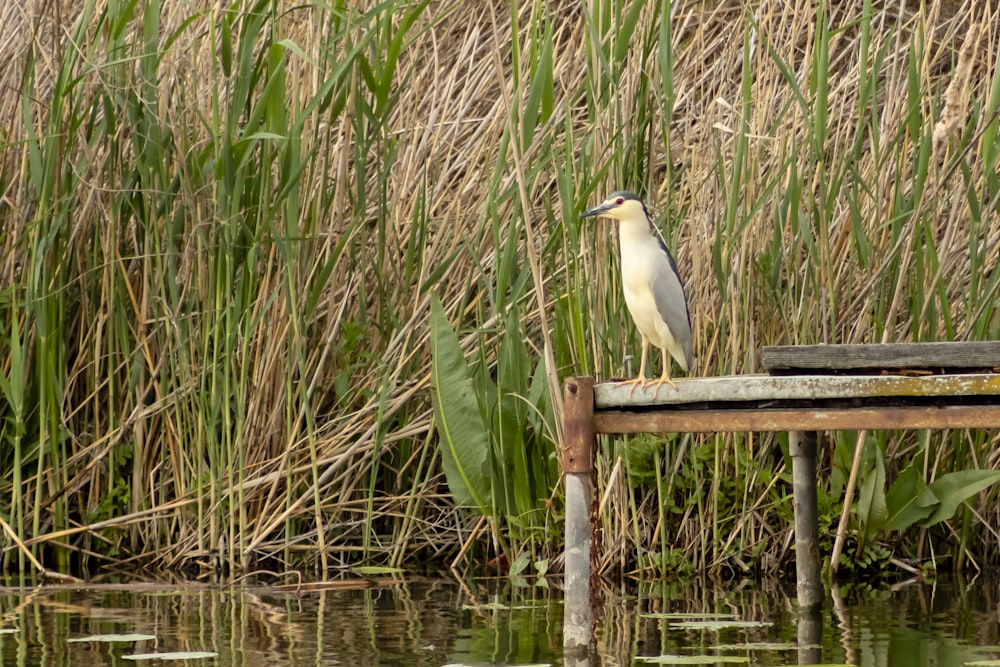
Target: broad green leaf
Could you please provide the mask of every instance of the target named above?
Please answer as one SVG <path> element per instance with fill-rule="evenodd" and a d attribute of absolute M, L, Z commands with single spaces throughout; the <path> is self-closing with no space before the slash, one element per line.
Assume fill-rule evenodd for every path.
<path fill-rule="evenodd" d="M 904 470 L 900 474 L 889 490 L 886 497 L 886 503 L 889 516 L 883 529 L 887 531 L 899 531 L 904 530 L 916 523 L 924 520 L 931 515 L 939 504 L 939 500 L 927 486 L 922 477 L 920 459 L 913 462 Z"/>
<path fill-rule="evenodd" d="M 508 512 L 518 516 L 535 508 L 535 498 L 531 481 L 534 468 L 544 465 L 544 461 L 535 461 L 530 458 L 525 437 L 527 430 L 527 403 L 523 396 L 527 393 L 530 370 L 530 362 L 518 319 L 519 309 L 513 305 L 507 319 L 498 361 L 498 397 L 494 419 L 494 428 L 497 462 L 503 469 L 505 477 L 505 491 Z"/>
<path fill-rule="evenodd" d="M 554 418 L 549 397 L 548 381 L 546 371 L 544 357 L 537 362 L 531 378 L 528 393 L 528 399 L 532 409 L 528 411 L 529 422 L 536 433 L 555 433 Z"/>
<path fill-rule="evenodd" d="M 881 450 L 877 444 L 873 444 L 874 456 L 871 469 L 864 476 L 860 488 L 857 509 L 858 517 L 863 527 L 863 541 L 859 544 L 859 548 L 869 541 L 885 523 L 888 518 L 885 493 L 885 470 Z"/>
<path fill-rule="evenodd" d="M 527 567 L 531 562 L 531 554 L 528 550 L 524 550 L 518 555 L 510 565 L 509 570 L 509 575 L 513 577 L 522 574 L 527 568 Z"/>
<path fill-rule="evenodd" d="M 280 45 L 296 54 L 300 58 L 307 63 L 316 67 L 316 62 L 312 59 L 306 51 L 294 41 L 286 38 L 276 42 Z"/>
<path fill-rule="evenodd" d="M 546 37 L 543 41 L 541 50 L 522 115 L 520 132 L 522 137 L 522 150 L 527 150 L 532 142 L 537 125 L 545 122 L 552 110 L 553 86 L 553 49 L 552 28 L 551 23 L 546 28 Z"/>
<path fill-rule="evenodd" d="M 437 297 L 433 295 L 431 319 L 432 371 L 432 401 L 442 457 L 442 462 L 449 488 L 457 504 L 461 506 L 475 506 L 485 513 L 489 508 L 491 483 L 488 475 L 489 437 L 473 388 L 473 381 L 461 350 L 457 336 L 451 326 Z"/>
<path fill-rule="evenodd" d="M 642 11 L 646 3 L 637 2 L 632 5 L 626 15 L 622 17 L 614 32 L 615 41 L 614 50 L 614 60 L 617 65 L 624 66 L 627 55 L 634 50 L 632 39 Z"/>
<path fill-rule="evenodd" d="M 852 465 L 854 450 L 857 445 L 857 432 L 834 432 L 834 444 L 829 481 L 830 495 L 833 500 L 838 501 L 842 498 Z"/>
<path fill-rule="evenodd" d="M 936 509 L 921 525 L 927 527 L 946 520 L 953 516 L 961 503 L 1000 480 L 1000 471 L 986 470 L 967 470 L 948 473 L 939 477 L 933 482 L 928 487 L 941 502 Z"/>
<path fill-rule="evenodd" d="M 19 327 L 18 318 L 15 314 L 11 321 L 10 335 L 7 339 L 9 348 L 8 356 L 10 372 L 9 377 L 4 373 L 4 369 L 0 367 L 0 390 L 11 409 L 15 422 L 15 436 L 23 436 L 24 426 L 24 397 L 26 385 L 25 359 Z"/>

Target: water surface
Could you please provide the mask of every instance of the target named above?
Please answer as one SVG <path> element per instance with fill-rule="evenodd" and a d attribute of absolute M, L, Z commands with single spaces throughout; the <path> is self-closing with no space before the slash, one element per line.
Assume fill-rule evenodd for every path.
<path fill-rule="evenodd" d="M 316 590 L 264 586 L 210 587 L 193 585 L 13 586 L 0 587 L 0 664 L 20 667 L 54 665 L 297 665 L 361 667 L 371 665 L 623 665 L 676 664 L 693 659 L 716 660 L 715 664 L 787 665 L 808 664 L 904 665 L 914 667 L 958 666 L 1000 659 L 1000 596 L 996 579 L 983 578 L 970 582 L 942 581 L 851 592 L 837 590 L 817 616 L 801 616 L 787 587 L 773 583 L 724 584 L 630 583 L 601 589 L 595 651 L 589 660 L 562 659 L 562 603 L 557 581 L 422 579 L 372 582 L 356 581 Z M 179 659 L 148 658 L 149 654 L 166 654 Z"/>

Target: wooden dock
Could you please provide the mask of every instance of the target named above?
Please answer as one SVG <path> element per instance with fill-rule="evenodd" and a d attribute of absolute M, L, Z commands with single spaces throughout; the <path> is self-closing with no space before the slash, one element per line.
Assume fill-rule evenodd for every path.
<path fill-rule="evenodd" d="M 883 345 L 828 345 L 763 348 L 763 361 L 770 375 L 676 379 L 676 389 L 664 384 L 659 390 L 615 383 L 595 384 L 593 378 L 577 377 L 565 381 L 564 442 L 562 461 L 566 486 L 566 520 L 564 647 L 570 652 L 590 645 L 594 638 L 590 596 L 592 475 L 594 470 L 594 439 L 597 434 L 659 432 L 788 432 L 792 462 L 798 601 L 802 609 L 816 609 L 824 599 L 818 543 L 816 452 L 814 431 L 880 429 L 1000 429 L 1000 342 Z"/>

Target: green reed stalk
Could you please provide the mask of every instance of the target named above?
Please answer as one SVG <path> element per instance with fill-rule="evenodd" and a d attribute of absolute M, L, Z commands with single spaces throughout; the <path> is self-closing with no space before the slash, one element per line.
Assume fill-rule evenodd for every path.
<path fill-rule="evenodd" d="M 49 565 L 66 566 L 69 552 L 45 537 L 80 523 L 104 525 L 62 539 L 110 562 L 142 549 L 148 563 L 193 569 L 223 553 L 229 567 L 297 567 L 452 561 L 480 519 L 478 510 L 454 507 L 443 476 L 430 407 L 429 303 L 437 294 L 472 377 L 489 443 L 494 505 L 464 562 L 475 571 L 494 548 L 521 565 L 559 552 L 557 380 L 571 374 L 634 375 L 639 340 L 622 301 L 614 227 L 577 216 L 611 189 L 631 188 L 646 197 L 686 279 L 702 375 L 756 371 L 761 344 L 991 338 L 997 324 L 998 274 L 989 241 L 996 237 L 998 58 L 990 43 L 975 58 L 966 115 L 940 155 L 930 138 L 961 31 L 916 15 L 897 19 L 872 2 L 748 5 L 735 14 L 700 4 L 599 1 L 570 10 L 537 1 L 491 12 L 473 3 L 335 3 L 288 12 L 265 0 L 240 0 L 212 14 L 161 2 L 86 4 L 75 14 L 44 14 L 60 27 L 45 60 L 25 55 L 20 103 L 3 121 L 14 133 L 0 148 L 6 193 L 0 254 L 12 283 L 0 292 L 3 328 L 0 456 L 13 464 L 0 479 L 11 525 Z M 652 474 L 642 474 L 644 447 L 664 446 L 653 439 L 602 440 L 600 468 L 607 472 L 620 452 L 632 465 L 630 487 L 608 495 L 603 547 L 626 558 L 622 570 L 656 570 L 643 541 L 660 526 L 661 575 L 680 557 L 723 572 L 758 558 L 778 570 L 787 529 L 783 457 L 769 455 L 777 440 L 698 435 L 651 452 Z M 896 479 L 898 459 L 926 455 L 925 479 L 988 463 L 989 441 L 950 435 L 884 439 L 886 485 Z M 956 534 L 969 557 L 992 553 L 989 533 L 967 522 L 952 532 L 893 535 L 901 553 L 942 552 Z"/>

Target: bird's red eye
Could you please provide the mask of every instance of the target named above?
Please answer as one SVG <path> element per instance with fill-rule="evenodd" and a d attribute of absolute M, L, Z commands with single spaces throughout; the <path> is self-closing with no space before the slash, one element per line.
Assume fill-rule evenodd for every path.
<path fill-rule="evenodd" d="M 624 199 L 620 197 L 616 199 L 616 205 L 621 205 L 624 203 Z"/>

